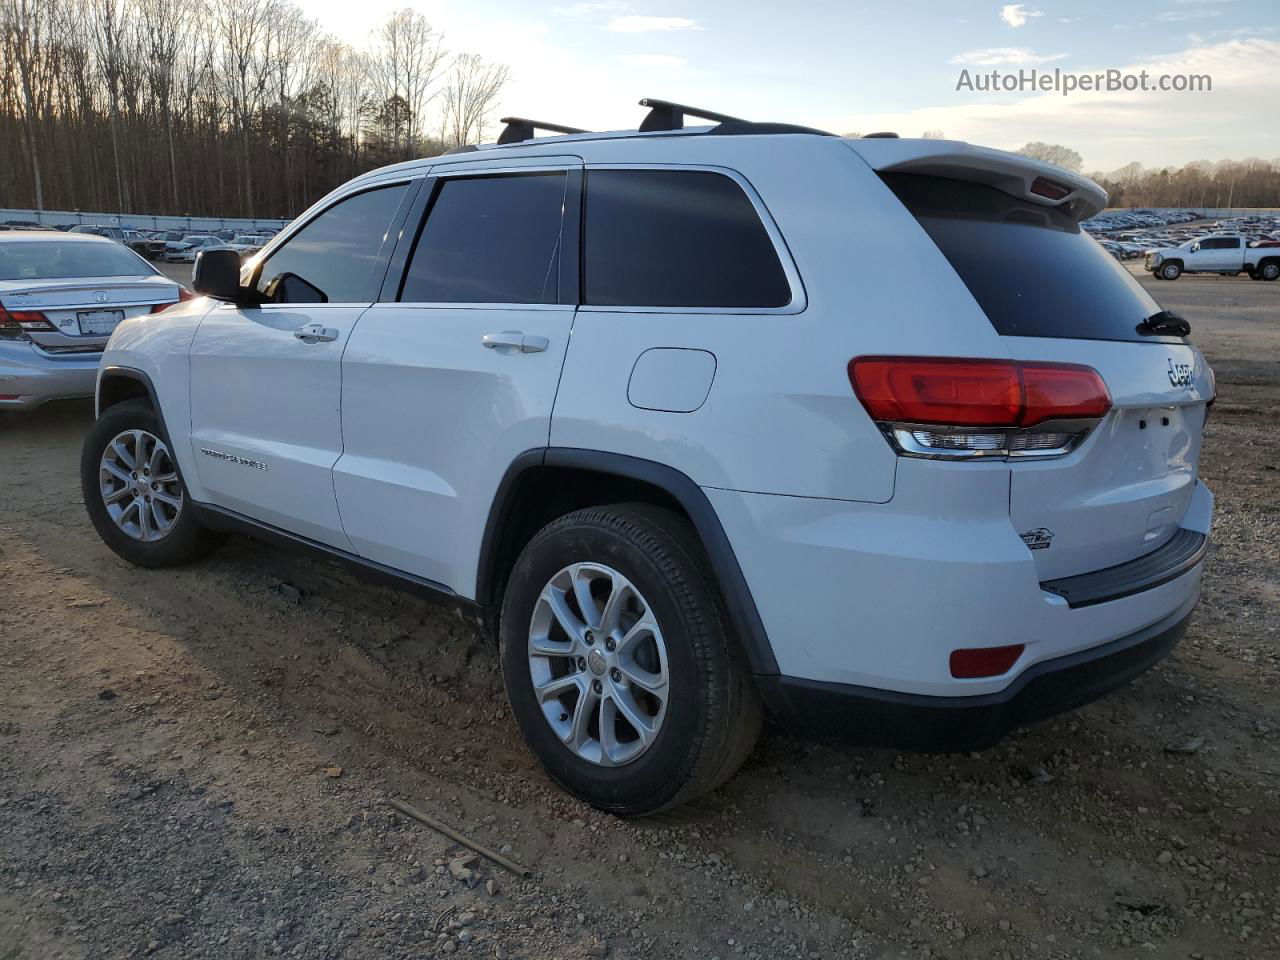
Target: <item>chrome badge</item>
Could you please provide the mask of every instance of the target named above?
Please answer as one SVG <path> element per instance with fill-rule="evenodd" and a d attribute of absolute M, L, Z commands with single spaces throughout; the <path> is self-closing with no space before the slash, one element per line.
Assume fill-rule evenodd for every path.
<path fill-rule="evenodd" d="M 269 470 L 267 464 L 261 461 L 246 458 L 207 448 L 201 447 L 201 453 L 212 458 L 226 462 L 265 471 Z"/>
<path fill-rule="evenodd" d="M 1174 359 L 1168 358 L 1168 375 L 1171 385 L 1178 387 L 1190 386 L 1193 381 L 1193 366 L 1188 363 L 1175 363 Z"/>

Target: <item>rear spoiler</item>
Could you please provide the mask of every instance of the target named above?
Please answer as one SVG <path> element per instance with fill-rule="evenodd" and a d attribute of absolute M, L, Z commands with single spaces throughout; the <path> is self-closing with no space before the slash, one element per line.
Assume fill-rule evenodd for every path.
<path fill-rule="evenodd" d="M 1078 222 L 1089 218 L 1106 208 L 1108 194 L 1092 180 L 1061 167 L 1018 154 L 972 145 L 964 142 L 926 139 L 861 139 L 845 139 L 846 144 L 876 171 L 921 174 L 988 184 L 1017 198 L 1062 210 Z"/>

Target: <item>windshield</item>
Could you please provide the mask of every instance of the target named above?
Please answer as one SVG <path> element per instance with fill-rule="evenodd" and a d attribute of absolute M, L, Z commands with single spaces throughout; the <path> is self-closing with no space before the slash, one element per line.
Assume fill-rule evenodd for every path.
<path fill-rule="evenodd" d="M 0 244 L 0 280 L 29 280 L 124 276 L 146 276 L 157 272 L 128 248 L 114 244 L 80 241 L 29 241 Z"/>
<path fill-rule="evenodd" d="M 997 332 L 1005 336 L 1040 337 L 1152 342 L 1151 331 L 1139 332 L 1138 325 L 1161 310 L 1134 277 L 1068 215 L 1052 208 L 1017 198 L 987 185 L 932 176 L 886 173 L 882 178 L 919 222 L 966 286 Z"/>

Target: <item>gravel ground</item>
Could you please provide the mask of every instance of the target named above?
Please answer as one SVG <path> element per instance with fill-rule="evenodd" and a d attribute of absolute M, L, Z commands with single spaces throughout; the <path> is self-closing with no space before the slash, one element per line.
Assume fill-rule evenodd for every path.
<path fill-rule="evenodd" d="M 503 704 L 493 651 L 470 623 L 430 601 L 368 585 L 335 568 L 238 538 L 199 567 L 148 573 L 120 562 L 95 537 L 80 505 L 76 464 L 90 406 L 71 402 L 0 424 L 0 958 L 246 957 L 369 958 L 912 958 L 1267 957 L 1280 955 L 1280 709 L 1275 696 L 1280 615 L 1280 431 L 1280 284 L 1188 276 L 1174 283 L 1147 282 L 1164 305 L 1188 316 L 1218 373 L 1220 396 L 1208 428 L 1203 473 L 1217 495 L 1218 513 L 1203 602 L 1185 642 L 1170 660 L 1113 697 L 972 755 L 918 756 L 814 744 L 768 731 L 741 773 L 712 797 L 663 817 L 624 822 L 595 812 L 556 791 L 526 752 Z M 386 796 L 400 797 L 533 868 L 527 881 L 490 864 L 385 806 Z"/>

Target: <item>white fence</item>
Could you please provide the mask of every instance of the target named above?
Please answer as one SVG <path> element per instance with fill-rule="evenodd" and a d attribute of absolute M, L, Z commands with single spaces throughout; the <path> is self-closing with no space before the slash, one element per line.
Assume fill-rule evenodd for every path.
<path fill-rule="evenodd" d="M 170 230 L 196 232 L 226 229 L 250 233 L 259 228 L 280 229 L 290 221 L 275 219 L 225 218 L 207 217 L 158 216 L 137 214 L 114 214 L 79 211 L 12 209 L 0 208 L 0 223 L 11 221 L 38 224 L 42 226 L 57 227 L 82 224 L 118 226 L 126 228 Z"/>

